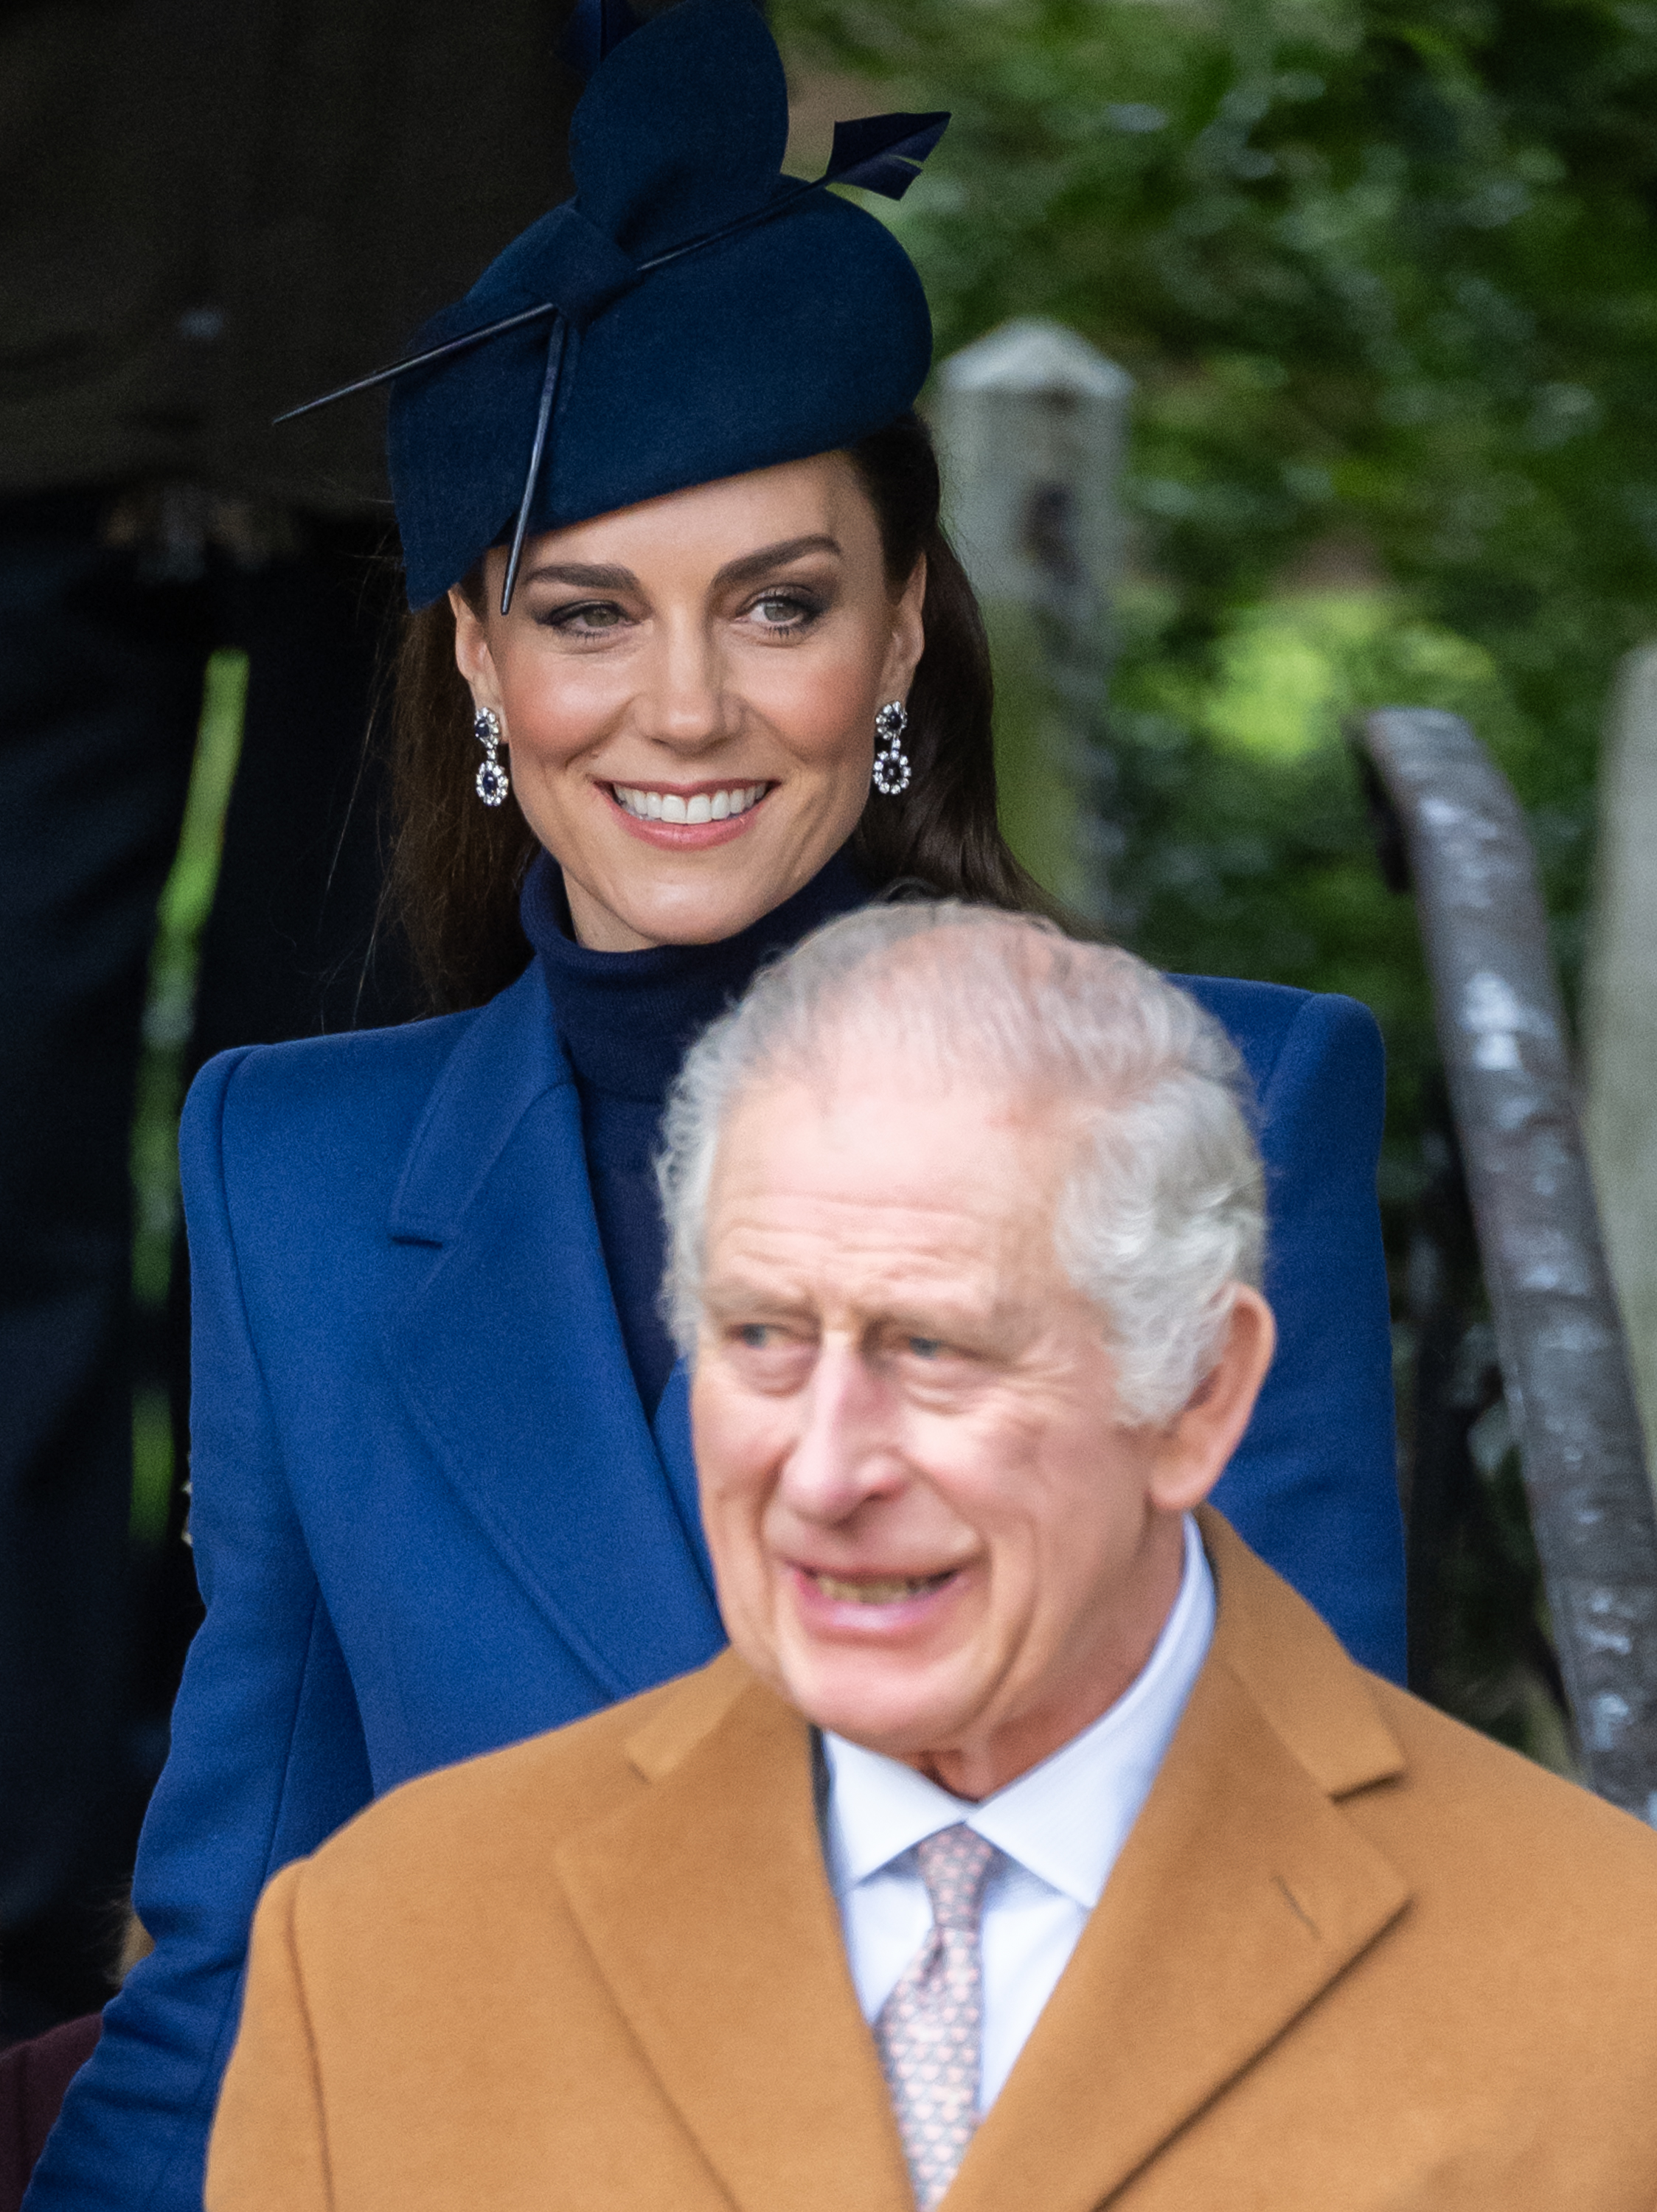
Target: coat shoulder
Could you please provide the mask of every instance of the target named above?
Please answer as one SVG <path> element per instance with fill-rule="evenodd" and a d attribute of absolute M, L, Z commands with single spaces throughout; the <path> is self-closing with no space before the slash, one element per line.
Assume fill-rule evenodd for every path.
<path fill-rule="evenodd" d="M 1588 2136 L 1623 2142 L 1628 2154 L 1657 2174 L 1657 2136 L 1650 2124 L 1650 2083 L 1657 2069 L 1657 2015 L 1649 1963 L 1657 1948 L 1657 1836 L 1639 1820 L 1385 1683 L 1369 1686 L 1407 1761 L 1401 1777 L 1344 1801 L 1340 1811 L 1405 1879 L 1410 1894 L 1391 1957 L 1392 2008 L 1425 2034 L 1424 2011 L 1435 2014 L 1431 2039 L 1445 2056 L 1453 2045 L 1480 2051 L 1480 2079 L 1466 2083 L 1471 2096 L 1503 2081 L 1504 2128 L 1517 2140 L 1526 2129 L 1586 2173 L 1600 2153 L 1583 2141 L 1584 2115 L 1597 2114 Z M 1556 2191 L 1548 2201 L 1612 2202 L 1612 2198 Z M 1384 1979 L 1388 1962 L 1385 1946 L 1376 1962 Z"/>
<path fill-rule="evenodd" d="M 411 1131 L 445 1066 L 480 1016 L 475 1010 L 391 1027 L 262 1046 L 243 1047 L 217 1055 L 204 1066 L 192 1085 L 185 1110 L 186 1136 L 210 1121 L 216 1125 L 222 1146 L 236 1152 L 298 1146 L 327 1155 L 344 1131 L 355 1130 L 368 1146 L 382 1146 Z"/>
<path fill-rule="evenodd" d="M 1348 1079 L 1377 1091 L 1385 1066 L 1379 1027 L 1369 1008 L 1343 994 L 1313 993 L 1293 987 L 1249 980 L 1173 975 L 1167 979 L 1190 995 L 1227 1030 L 1245 1062 L 1257 1093 L 1263 1100 L 1276 1080 L 1301 1078 L 1331 1065 Z"/>
<path fill-rule="evenodd" d="M 1304 1009 L 1320 995 L 1295 987 L 1255 980 L 1172 973 L 1167 980 L 1193 997 L 1237 1036 L 1246 1033 L 1280 1041 Z"/>
<path fill-rule="evenodd" d="M 392 1235 L 441 1243 L 527 1112 L 546 1091 L 569 1082 L 539 963 L 533 963 L 517 980 L 478 1009 L 398 1027 L 266 1047 L 244 1048 L 210 1061 L 192 1088 L 180 1134 L 186 1211 L 218 1188 L 235 1220 L 254 1236 L 290 1244 L 288 1229 L 384 1219 L 390 1205 Z"/>
<path fill-rule="evenodd" d="M 1380 1678 L 1369 1678 L 1368 1688 L 1405 1754 L 1408 1788 L 1398 1794 L 1396 1819 L 1416 1832 L 1431 1864 L 1441 1842 L 1449 1852 L 1435 1873 L 1490 1911 L 1504 1894 L 1516 1901 L 1527 1893 L 1586 1942 L 1597 1926 L 1605 1940 L 1620 1947 L 1640 1928 L 1642 1949 L 1657 1940 L 1657 1836 L 1645 1822 Z M 1388 1815 L 1380 1804 L 1372 1817 L 1385 1826 Z"/>
<path fill-rule="evenodd" d="M 1308 1605 L 1240 1538 L 1221 1514 L 1205 1505 L 1198 1517 L 1221 1594 L 1215 1650 L 1313 1778 L 1392 1860 L 1420 1897 L 1486 1924 L 1493 1914 L 1531 1928 L 1566 1906 L 1611 1931 L 1631 1914 L 1657 1939 L 1657 1835 L 1642 1821 L 1466 1725 L 1352 1660 Z"/>
<path fill-rule="evenodd" d="M 602 1820 L 632 1800 L 716 1723 L 752 1679 L 727 1651 L 704 1667 L 564 1727 L 409 1781 L 376 1801 L 320 1848 L 305 1869 L 306 1890 L 356 1910 L 370 1899 L 376 1912 L 401 1888 L 480 1894 L 491 1881 L 513 1886 L 521 1875 L 544 1883 L 547 1854 L 567 1837 Z"/>

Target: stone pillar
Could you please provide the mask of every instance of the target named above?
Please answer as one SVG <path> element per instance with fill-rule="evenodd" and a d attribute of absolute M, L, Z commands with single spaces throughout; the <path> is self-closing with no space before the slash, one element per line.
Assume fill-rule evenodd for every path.
<path fill-rule="evenodd" d="M 1093 738 L 1110 671 L 1109 595 L 1121 555 L 1122 526 L 1116 493 L 1133 380 L 1081 337 L 1056 323 L 1024 318 L 1006 324 L 943 363 L 935 416 L 946 476 L 946 514 L 957 547 L 984 604 L 996 656 L 998 691 L 997 759 L 1003 826 L 1018 855 L 1047 887 L 1081 912 L 1100 915 L 1109 904 L 1106 875 L 1112 842 L 1093 804 Z"/>
<path fill-rule="evenodd" d="M 1608 1259 L 1621 1307 L 1650 1467 L 1657 1467 L 1657 645 L 1630 653 L 1623 665 L 1607 722 L 1599 769 L 1596 891 L 1584 981 L 1585 1127 Z"/>

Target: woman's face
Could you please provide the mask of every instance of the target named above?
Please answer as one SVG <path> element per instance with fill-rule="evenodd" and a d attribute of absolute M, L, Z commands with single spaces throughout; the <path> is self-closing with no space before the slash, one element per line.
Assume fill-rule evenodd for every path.
<path fill-rule="evenodd" d="M 716 941 L 740 933 L 801 888 L 850 837 L 868 795 L 878 708 L 905 696 L 923 647 L 923 566 L 894 599 L 887 587 L 875 513 L 850 462 L 831 453 L 673 494 L 528 541 L 509 615 L 498 612 L 506 553 L 488 554 L 482 611 L 454 592 L 457 661 L 478 706 L 500 716 L 516 799 L 536 836 L 562 866 L 576 931 L 582 944 L 609 951 Z"/>

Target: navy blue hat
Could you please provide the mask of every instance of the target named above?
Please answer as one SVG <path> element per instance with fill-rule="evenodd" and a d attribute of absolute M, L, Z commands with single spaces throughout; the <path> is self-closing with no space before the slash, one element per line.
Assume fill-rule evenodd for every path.
<path fill-rule="evenodd" d="M 820 186 L 846 181 L 899 197 L 941 133 L 945 116 L 894 116 L 838 125 L 828 172 L 810 184 L 780 174 L 789 124 L 785 82 L 775 42 L 751 0 L 683 0 L 617 44 L 594 73 L 573 116 L 570 159 L 578 191 L 511 243 L 460 301 L 424 326 L 411 359 L 346 389 L 393 380 L 388 454 L 411 607 L 427 605 L 470 572 L 486 550 L 513 537 L 507 603 L 524 538 L 690 486 L 835 449 L 880 428 L 912 404 L 931 362 L 930 317 L 913 264 L 880 222 Z"/>

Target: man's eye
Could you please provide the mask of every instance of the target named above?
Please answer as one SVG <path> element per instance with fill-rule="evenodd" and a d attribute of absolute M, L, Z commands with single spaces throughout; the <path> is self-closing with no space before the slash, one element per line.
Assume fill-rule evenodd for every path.
<path fill-rule="evenodd" d="M 925 1360 L 935 1360 L 943 1353 L 944 1346 L 941 1340 L 912 1335 L 906 1339 L 907 1348 L 915 1357 Z"/>
<path fill-rule="evenodd" d="M 770 1325 L 755 1323 L 743 1325 L 737 1331 L 738 1340 L 746 1347 L 758 1350 L 767 1349 L 775 1339 L 776 1332 Z"/>

